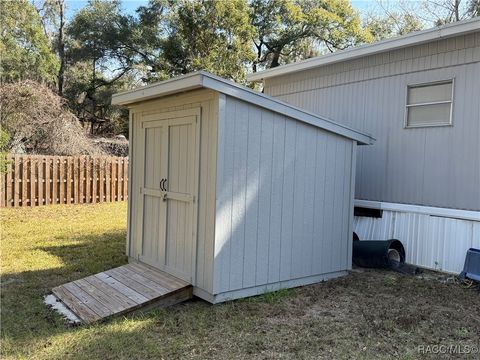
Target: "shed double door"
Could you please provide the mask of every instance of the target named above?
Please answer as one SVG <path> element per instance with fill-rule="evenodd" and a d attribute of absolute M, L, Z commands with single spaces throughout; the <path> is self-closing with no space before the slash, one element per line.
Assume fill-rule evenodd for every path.
<path fill-rule="evenodd" d="M 142 241 L 139 260 L 169 273 L 182 279 L 193 283 L 194 279 L 196 251 L 196 231 L 197 225 L 196 210 L 198 183 L 199 135 L 199 121 L 200 113 L 199 109 L 191 109 L 142 117 L 142 134 L 144 139 L 143 174 L 140 192 L 142 215 Z"/>

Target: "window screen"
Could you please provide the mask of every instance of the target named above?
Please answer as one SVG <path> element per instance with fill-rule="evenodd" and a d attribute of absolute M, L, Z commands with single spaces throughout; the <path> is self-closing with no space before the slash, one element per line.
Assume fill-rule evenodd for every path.
<path fill-rule="evenodd" d="M 427 84 L 408 86 L 407 90 L 406 119 L 406 127 L 442 126 L 451 124 L 451 115 L 453 87 L 453 80 Z"/>

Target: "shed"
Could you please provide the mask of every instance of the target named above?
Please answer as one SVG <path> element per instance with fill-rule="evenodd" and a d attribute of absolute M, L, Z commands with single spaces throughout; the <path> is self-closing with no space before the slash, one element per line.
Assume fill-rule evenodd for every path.
<path fill-rule="evenodd" d="M 140 262 L 173 275 L 192 284 L 194 294 L 212 303 L 259 294 L 268 291 L 310 284 L 346 274 L 351 267 L 351 236 L 352 232 L 356 144 L 372 144 L 373 137 L 247 88 L 205 72 L 198 72 L 114 95 L 111 103 L 126 106 L 130 109 L 130 169 L 127 253 L 131 262 Z"/>

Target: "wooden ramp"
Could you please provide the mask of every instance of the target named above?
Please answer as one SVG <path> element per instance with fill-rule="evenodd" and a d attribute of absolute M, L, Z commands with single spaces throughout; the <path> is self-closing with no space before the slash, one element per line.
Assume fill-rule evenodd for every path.
<path fill-rule="evenodd" d="M 85 323 L 90 323 L 103 320 L 114 316 L 128 313 L 141 308 L 172 305 L 190 299 L 192 295 L 192 286 L 188 283 L 164 272 L 136 263 L 126 265 L 103 272 L 81 279 L 56 287 L 52 290 L 55 296 L 59 299 Z"/>

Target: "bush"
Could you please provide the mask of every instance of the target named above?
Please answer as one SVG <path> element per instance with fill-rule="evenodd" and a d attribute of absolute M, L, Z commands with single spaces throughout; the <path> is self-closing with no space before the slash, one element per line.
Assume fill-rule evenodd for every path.
<path fill-rule="evenodd" d="M 47 86 L 29 80 L 21 82 L 5 84 L 0 87 L 0 105 L 2 110 L 0 116 L 0 123 L 2 128 L 9 136 L 8 144 L 5 146 L 5 150 L 10 152 L 31 153 L 36 153 L 48 155 L 99 155 L 103 153 L 100 147 L 96 146 L 88 136 L 76 117 L 66 107 L 63 99 L 50 90 Z"/>

